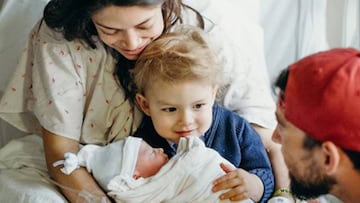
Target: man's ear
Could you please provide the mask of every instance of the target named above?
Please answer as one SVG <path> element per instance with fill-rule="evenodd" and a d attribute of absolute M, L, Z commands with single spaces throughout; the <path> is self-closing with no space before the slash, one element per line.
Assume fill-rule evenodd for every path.
<path fill-rule="evenodd" d="M 325 172 L 329 175 L 333 175 L 336 173 L 338 166 L 339 168 L 340 158 L 341 160 L 340 152 L 341 148 L 340 150 L 334 143 L 329 141 L 326 141 L 322 143 L 322 150 L 325 156 L 324 164 L 325 168 L 323 169 L 327 170 Z"/>
<path fill-rule="evenodd" d="M 148 116 L 150 116 L 150 111 L 148 102 L 146 98 L 141 94 L 137 93 L 135 97 L 136 97 L 136 101 L 138 105 L 144 113 Z"/>

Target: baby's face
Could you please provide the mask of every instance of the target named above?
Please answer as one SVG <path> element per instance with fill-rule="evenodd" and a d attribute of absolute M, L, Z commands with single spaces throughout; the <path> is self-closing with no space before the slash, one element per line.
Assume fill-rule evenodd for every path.
<path fill-rule="evenodd" d="M 161 168 L 164 165 L 168 162 L 168 157 L 164 152 L 162 148 L 153 148 L 148 144 L 144 141 L 142 141 L 142 143 L 140 147 L 136 166 L 136 171 L 137 175 L 144 178 L 152 176 L 156 174 Z"/>

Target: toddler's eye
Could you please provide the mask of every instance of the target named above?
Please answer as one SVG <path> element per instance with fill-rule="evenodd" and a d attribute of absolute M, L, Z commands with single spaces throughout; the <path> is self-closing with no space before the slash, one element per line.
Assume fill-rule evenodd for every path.
<path fill-rule="evenodd" d="M 170 107 L 168 108 L 164 108 L 163 111 L 169 112 L 173 112 L 176 111 L 176 108 L 174 107 Z"/>
<path fill-rule="evenodd" d="M 205 105 L 206 104 L 197 104 L 193 107 L 196 109 L 199 109 Z"/>

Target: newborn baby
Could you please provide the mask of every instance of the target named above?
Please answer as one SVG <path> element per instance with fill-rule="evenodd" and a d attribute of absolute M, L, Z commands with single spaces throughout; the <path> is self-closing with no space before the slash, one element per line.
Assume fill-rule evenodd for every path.
<path fill-rule="evenodd" d="M 215 150 L 205 147 L 204 143 L 196 136 L 181 137 L 176 155 L 169 160 L 167 156 L 161 148 L 153 148 L 140 138 L 132 137 L 128 137 L 105 146 L 87 145 L 81 148 L 77 155 L 70 153 L 65 153 L 65 159 L 54 163 L 54 166 L 65 165 L 61 169 L 65 174 L 69 174 L 81 166 L 84 166 L 94 177 L 105 191 L 118 202 L 220 202 L 219 198 L 220 192 L 214 193 L 211 191 L 212 185 L 212 181 L 226 173 L 220 167 L 220 163 L 231 164 L 219 155 Z M 244 200 L 243 203 L 254 202 L 250 200 Z M 229 201 L 220 201 L 223 202 L 231 202 Z"/>

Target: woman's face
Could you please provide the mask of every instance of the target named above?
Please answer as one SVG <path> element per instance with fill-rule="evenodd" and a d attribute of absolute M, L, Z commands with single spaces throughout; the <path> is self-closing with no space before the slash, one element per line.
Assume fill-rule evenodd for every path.
<path fill-rule="evenodd" d="M 121 53 L 126 58 L 130 60 L 135 60 L 148 44 L 161 35 L 164 28 L 163 15 L 162 17 L 161 4 L 156 6 L 109 6 L 97 12 L 92 16 L 92 20 L 97 30 L 99 37 L 105 44 Z"/>

